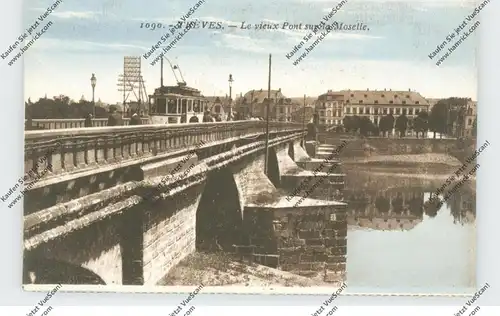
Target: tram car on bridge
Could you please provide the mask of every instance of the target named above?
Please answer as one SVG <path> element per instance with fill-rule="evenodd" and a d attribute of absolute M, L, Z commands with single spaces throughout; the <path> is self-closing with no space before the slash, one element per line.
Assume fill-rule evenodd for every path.
<path fill-rule="evenodd" d="M 208 108 L 208 99 L 203 96 L 199 90 L 189 87 L 183 82 L 178 82 L 177 86 L 163 86 L 155 90 L 154 94 L 149 96 L 149 114 L 152 124 L 171 124 L 192 123 L 203 122 L 204 113 Z"/>

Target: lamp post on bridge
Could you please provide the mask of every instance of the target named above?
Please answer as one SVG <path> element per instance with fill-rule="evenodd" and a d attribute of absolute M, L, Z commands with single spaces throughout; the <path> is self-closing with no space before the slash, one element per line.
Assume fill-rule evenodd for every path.
<path fill-rule="evenodd" d="M 90 78 L 92 89 L 92 96 L 93 114 L 94 119 L 95 117 L 95 98 L 94 100 L 95 94 L 95 88 L 97 79 L 96 78 L 94 73 L 92 73 L 92 77 Z"/>
<path fill-rule="evenodd" d="M 228 78 L 229 86 L 229 106 L 228 121 L 231 120 L 232 120 L 232 82 L 234 81 L 232 75 L 233 74 L 229 74 L 229 80 Z"/>

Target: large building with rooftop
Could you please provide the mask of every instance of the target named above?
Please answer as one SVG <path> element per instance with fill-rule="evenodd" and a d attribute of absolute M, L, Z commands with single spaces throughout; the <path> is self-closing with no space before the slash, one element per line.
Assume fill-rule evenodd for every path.
<path fill-rule="evenodd" d="M 403 113 L 411 119 L 416 117 L 420 111 L 428 111 L 429 107 L 429 103 L 419 92 L 408 90 L 409 91 L 376 90 L 368 90 L 344 90 L 335 92 L 331 90 L 324 94 L 319 96 L 316 108 L 320 119 L 320 123 L 325 124 L 339 125 L 342 124 L 342 119 L 347 116 L 357 116 L 369 118 L 372 122 L 378 125 L 382 117 L 386 115 L 391 114 L 396 117 Z"/>

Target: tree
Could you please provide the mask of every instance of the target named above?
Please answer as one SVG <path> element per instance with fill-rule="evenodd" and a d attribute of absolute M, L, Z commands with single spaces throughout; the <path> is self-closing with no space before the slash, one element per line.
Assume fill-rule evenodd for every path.
<path fill-rule="evenodd" d="M 382 117 L 379 123 L 379 129 L 382 133 L 385 138 L 385 133 L 388 132 L 392 131 L 392 130 L 394 126 L 394 117 L 391 115 L 393 114 L 389 114 L 383 117 Z"/>
<path fill-rule="evenodd" d="M 407 129 L 408 123 L 408 119 L 405 114 L 401 114 L 396 120 L 395 124 L 395 128 L 398 132 L 399 130 L 400 138 L 401 138 L 405 136 L 405 133 Z"/>
<path fill-rule="evenodd" d="M 425 134 L 428 130 L 428 121 L 429 117 L 427 112 L 425 111 L 421 111 L 414 120 L 413 125 L 415 131 L 418 139 L 418 133 L 422 133 L 422 138 L 425 138 Z"/>
<path fill-rule="evenodd" d="M 390 209 L 390 203 L 388 199 L 382 196 L 378 196 L 375 201 L 375 206 L 378 211 L 382 213 L 385 213 L 389 211 Z"/>
<path fill-rule="evenodd" d="M 32 119 L 46 119 L 83 118 L 87 116 L 88 114 L 93 112 L 93 106 L 92 102 L 81 100 L 78 102 L 71 101 L 69 97 L 61 95 L 53 98 L 54 99 L 41 98 L 33 104 L 29 98 L 25 106 L 25 113 L 28 113 Z M 106 110 L 99 106 L 95 107 L 96 118 L 104 118 L 108 115 Z"/>
<path fill-rule="evenodd" d="M 470 99 L 466 98 L 451 97 L 445 99 L 439 100 L 432 108 L 430 116 L 429 127 L 434 133 L 438 132 L 442 134 L 451 134 L 454 126 L 463 125 L 460 121 L 459 115 L 462 108 L 466 108 L 469 100 Z"/>
<path fill-rule="evenodd" d="M 359 125 L 360 133 L 365 137 L 372 133 L 376 127 L 373 122 L 371 122 L 369 118 L 365 117 L 363 117 L 359 119 Z"/>
<path fill-rule="evenodd" d="M 361 121 L 359 117 L 357 116 L 346 116 L 345 118 L 344 116 L 343 124 L 347 132 L 352 132 L 353 134 L 357 132 L 360 127 Z"/>
<path fill-rule="evenodd" d="M 423 213 L 424 198 L 422 193 L 422 195 L 419 194 L 411 199 L 409 203 L 409 209 L 411 213 L 412 214 L 418 217 L 421 217 Z"/>
<path fill-rule="evenodd" d="M 427 200 L 424 204 L 424 210 L 426 215 L 432 218 L 436 216 L 438 212 L 441 207 L 442 203 L 444 203 L 438 196 L 437 198 L 432 200 Z"/>
<path fill-rule="evenodd" d="M 403 199 L 401 193 L 402 192 L 398 192 L 396 197 L 392 199 L 392 208 L 395 213 L 397 213 L 401 214 L 403 210 Z"/>
<path fill-rule="evenodd" d="M 436 138 L 436 132 L 440 133 L 440 137 L 447 132 L 448 126 L 449 112 L 451 108 L 449 104 L 445 100 L 441 100 L 433 106 L 429 119 L 429 128 L 433 133 L 433 138 Z"/>

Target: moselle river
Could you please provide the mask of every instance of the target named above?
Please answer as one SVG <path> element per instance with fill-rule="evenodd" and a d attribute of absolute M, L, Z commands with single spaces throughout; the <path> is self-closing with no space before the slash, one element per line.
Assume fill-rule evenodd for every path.
<path fill-rule="evenodd" d="M 431 177 L 419 175 L 386 174 L 365 172 L 347 172 L 346 185 L 343 196 L 349 204 L 347 246 L 347 281 L 350 293 L 420 293 L 467 294 L 475 291 L 476 266 L 475 191 L 466 185 L 456 192 L 440 207 L 427 203 L 432 193 L 443 184 L 446 177 L 440 176 Z"/>

